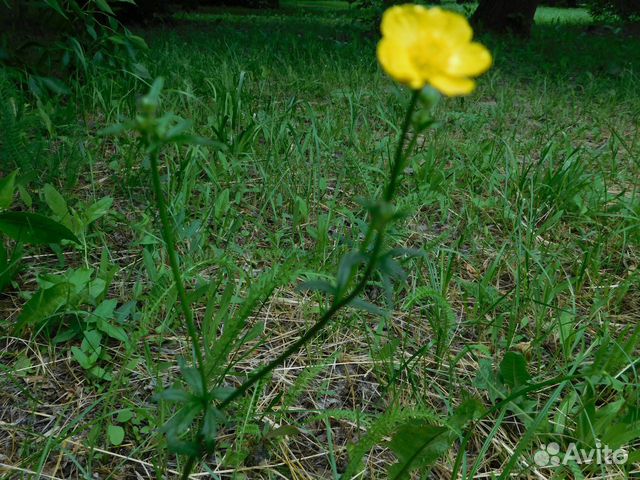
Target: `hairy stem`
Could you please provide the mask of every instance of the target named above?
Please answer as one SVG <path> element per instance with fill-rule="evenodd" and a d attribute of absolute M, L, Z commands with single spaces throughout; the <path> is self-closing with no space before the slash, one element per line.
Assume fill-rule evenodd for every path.
<path fill-rule="evenodd" d="M 206 378 L 204 370 L 204 360 L 197 334 L 197 330 L 187 296 L 183 280 L 180 271 L 173 232 L 160 182 L 160 178 L 158 166 L 158 160 L 159 152 L 158 148 L 154 148 L 149 155 L 151 167 L 152 180 L 157 207 L 161 222 L 162 236 L 166 246 L 172 273 L 176 287 L 183 315 L 185 319 L 189 336 L 191 341 L 196 362 L 196 367 L 200 374 L 203 390 L 206 394 L 208 390 Z"/>
<path fill-rule="evenodd" d="M 259 381 L 276 368 L 282 364 L 324 328 L 338 311 L 353 301 L 365 288 L 374 270 L 378 260 L 378 256 L 383 245 L 384 234 L 386 229 L 386 223 L 380 226 L 370 257 L 364 272 L 359 282 L 348 295 L 334 301 L 332 305 L 310 329 L 284 352 L 275 359 L 256 372 L 218 406 L 222 409 L 246 392 L 249 388 Z M 404 163 L 403 149 L 410 125 L 413 112 L 420 92 L 414 91 L 406 113 L 395 154 L 390 177 L 383 199 L 388 202 L 392 199 L 398 182 L 398 178 Z M 368 231 L 373 230 L 374 224 L 373 219 Z"/>

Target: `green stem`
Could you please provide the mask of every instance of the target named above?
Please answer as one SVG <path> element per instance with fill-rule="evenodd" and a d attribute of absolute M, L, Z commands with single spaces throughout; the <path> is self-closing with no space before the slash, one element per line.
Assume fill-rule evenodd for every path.
<path fill-rule="evenodd" d="M 385 222 L 378 226 L 379 230 L 367 264 L 359 282 L 348 295 L 335 300 L 331 306 L 313 326 L 301 337 L 275 359 L 252 375 L 217 406 L 222 410 L 242 395 L 250 388 L 283 363 L 319 333 L 339 310 L 353 301 L 363 291 L 375 269 L 382 246 L 387 223 Z M 404 120 L 395 154 L 390 177 L 383 199 L 386 203 L 392 200 L 404 162 L 403 147 L 411 124 L 411 120 L 419 95 L 419 91 L 414 91 Z M 196 463 L 196 457 L 191 456 L 183 468 L 182 480 L 188 480 L 190 474 Z M 378 219 L 372 218 L 365 240 L 367 245 Z M 191 328 L 189 332 L 194 342 L 194 347 L 197 347 L 194 326 L 192 335 Z M 198 364 L 202 366 L 201 357 L 197 352 Z M 157 170 L 152 160 L 152 167 L 157 176 Z M 191 318 L 191 312 L 187 307 L 189 318 Z M 193 325 L 192 318 L 188 325 Z M 413 141 L 408 150 L 414 146 Z M 157 191 L 159 191 L 159 178 Z"/>
<path fill-rule="evenodd" d="M 276 368 L 282 364 L 324 328 L 339 310 L 354 300 L 365 288 L 378 260 L 378 256 L 382 247 L 386 224 L 385 222 L 380 228 L 377 236 L 368 262 L 360 281 L 348 295 L 334 302 L 331 306 L 309 330 L 292 345 L 275 359 L 260 369 L 224 400 L 220 403 L 219 408 L 223 409 Z M 385 191 L 384 200 L 388 202 L 393 198 L 401 169 L 404 163 L 403 148 L 410 125 L 413 112 L 420 92 L 414 91 L 406 113 L 394 158 L 389 183 Z M 375 220 L 373 218 L 368 230 L 372 230 Z M 365 237 L 369 238 L 369 231 Z"/>
<path fill-rule="evenodd" d="M 190 476 L 192 470 L 195 465 L 197 457 L 193 456 L 189 456 L 187 460 L 187 462 L 183 468 L 183 471 L 181 476 L 181 480 L 188 480 Z"/>
<path fill-rule="evenodd" d="M 383 197 L 384 201 L 389 202 L 393 198 L 398 182 L 397 180 L 404 165 L 405 156 L 402 155 L 405 141 L 411 123 L 413 112 L 420 94 L 419 90 L 414 90 L 403 123 L 398 145 L 397 146 L 391 172 L 391 176 Z"/>
<path fill-rule="evenodd" d="M 181 307 L 187 326 L 188 333 L 191 341 L 196 360 L 196 367 L 200 374 L 203 391 L 206 397 L 208 391 L 204 367 L 204 360 L 198 339 L 196 326 L 193 317 L 180 271 L 177 253 L 176 254 L 175 242 L 164 197 L 161 186 L 158 164 L 159 149 L 156 147 L 151 150 L 149 157 L 150 158 L 152 181 L 156 200 L 156 204 L 160 217 L 162 229 L 162 234 L 166 247 L 172 273 L 176 287 Z"/>
<path fill-rule="evenodd" d="M 237 389 L 232 392 L 225 400 L 220 403 L 219 408 L 223 409 L 236 399 L 246 392 L 250 387 L 259 381 L 272 371 L 283 363 L 288 358 L 295 353 L 325 327 L 338 310 L 347 305 L 357 297 L 365 287 L 377 261 L 377 257 L 382 246 L 383 234 L 382 230 L 377 237 L 371 256 L 366 269 L 359 283 L 349 294 L 333 304 L 309 330 L 284 352 L 249 378 Z"/>

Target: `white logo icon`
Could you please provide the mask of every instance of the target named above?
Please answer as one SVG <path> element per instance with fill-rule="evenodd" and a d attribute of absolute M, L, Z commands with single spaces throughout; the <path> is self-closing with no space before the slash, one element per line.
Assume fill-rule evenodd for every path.
<path fill-rule="evenodd" d="M 556 466 L 560 465 L 560 458 L 558 455 L 560 451 L 560 447 L 557 443 L 553 442 L 546 445 L 542 445 L 540 449 L 534 454 L 534 460 L 536 464 L 541 467 Z"/>

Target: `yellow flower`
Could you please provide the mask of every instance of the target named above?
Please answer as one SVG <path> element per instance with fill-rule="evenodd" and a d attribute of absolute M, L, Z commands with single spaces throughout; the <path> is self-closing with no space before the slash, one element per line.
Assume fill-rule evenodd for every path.
<path fill-rule="evenodd" d="M 446 96 L 467 95 L 475 89 L 475 82 L 471 77 L 476 77 L 489 69 L 492 63 L 491 53 L 482 45 L 471 41 L 474 32 L 464 16 L 436 7 L 428 8 L 418 5 L 402 5 L 389 8 L 383 15 L 381 27 L 383 37 L 378 45 L 377 53 L 378 59 L 383 68 L 393 79 L 414 89 L 420 89 L 428 83 Z"/>

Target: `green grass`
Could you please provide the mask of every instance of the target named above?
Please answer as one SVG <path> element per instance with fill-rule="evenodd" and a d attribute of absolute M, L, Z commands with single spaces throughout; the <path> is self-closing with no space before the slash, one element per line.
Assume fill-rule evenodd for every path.
<path fill-rule="evenodd" d="M 494 53 L 495 63 L 470 98 L 443 100 L 436 112 L 441 125 L 424 136 L 412 160 L 397 201 L 409 214 L 391 233 L 392 244 L 422 250 L 423 256 L 406 262 L 408 281 L 395 287 L 390 313 L 381 317 L 353 309 L 236 406 L 233 425 L 221 431 L 220 451 L 207 467 L 224 478 L 337 478 L 348 462 L 347 447 L 361 437 L 374 453 L 364 457 L 367 478 L 388 478 L 386 468 L 395 457 L 381 444 L 406 418 L 443 422 L 469 392 L 491 407 L 515 387 L 494 372 L 508 351 L 522 352 L 534 384 L 560 379 L 511 401 L 476 425 L 461 459 L 463 478 L 512 472 L 518 478 L 580 478 L 609 474 L 626 479 L 635 466 L 571 467 L 532 470 L 531 457 L 537 446 L 552 440 L 607 438 L 608 432 L 637 428 L 637 348 L 619 349 L 639 315 L 640 174 L 640 39 L 605 30 L 588 31 L 585 11 L 542 8 L 530 41 L 481 37 Z M 409 93 L 381 73 L 375 58 L 376 37 L 338 2 L 287 2 L 283 11 L 257 15 L 231 10 L 183 14 L 171 25 L 150 27 L 140 32 L 149 42 L 148 70 L 167 79 L 161 108 L 193 121 L 193 133 L 227 144 L 225 153 L 211 146 L 172 147 L 163 151 L 163 180 L 179 240 L 183 271 L 207 345 L 223 350 L 216 321 L 223 322 L 225 332 L 264 322 L 264 334 L 239 347 L 226 372 L 215 372 L 229 386 L 285 349 L 318 316 L 323 297 L 295 289 L 304 278 L 332 278 L 342 255 L 361 238 L 364 213 L 359 199 L 376 197 L 383 187 L 394 142 Z M 20 339 L 8 333 L 2 340 L 0 383 L 0 476 L 22 478 L 12 466 L 58 478 L 103 478 L 170 477 L 180 468 L 156 431 L 174 412 L 172 404 L 156 404 L 151 395 L 180 380 L 176 361 L 191 354 L 157 227 L 147 166 L 132 137 L 99 137 L 98 130 L 134 114 L 138 96 L 146 92 L 149 81 L 104 72 L 74 86 L 72 97 L 34 102 L 8 84 L 3 86 L 2 131 L 13 132 L 2 144 L 3 173 L 19 166 L 36 211 L 51 214 L 44 197 L 44 183 L 53 184 L 77 211 L 107 195 L 115 200 L 109 214 L 87 228 L 83 248 L 36 249 L 15 284 L 0 296 L 3 327 L 9 332 L 39 275 L 83 268 L 114 269 L 106 297 L 118 300 L 118 321 L 130 338 L 129 343 L 108 341 L 100 364 L 114 376 L 110 383 L 91 377 L 70 355 L 80 341 L 53 343 L 46 333 Z M 431 478 L 450 478 L 458 451 L 456 446 L 436 463 Z M 124 427 L 124 444 L 111 446 L 106 433 L 109 425 Z M 380 284 L 367 291 L 367 299 L 385 306 L 384 288 Z M 623 361 L 603 360 L 606 352 L 624 352 Z M 292 424 L 288 437 L 265 433 Z M 629 435 L 623 443 L 637 451 L 637 435 Z M 516 463 L 515 449 L 530 463 Z"/>

